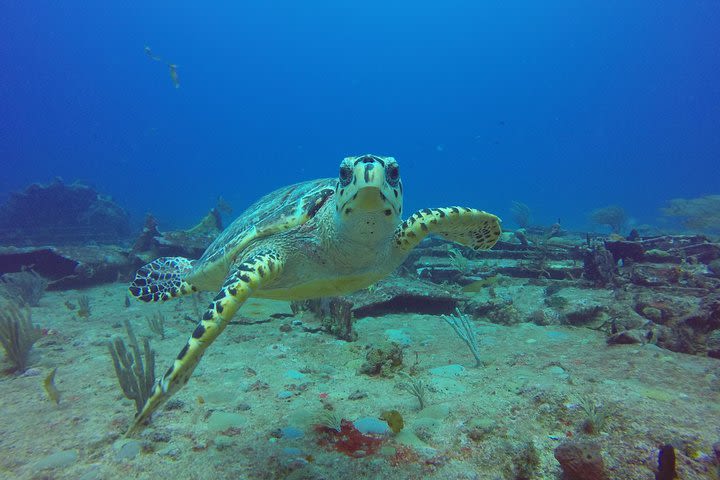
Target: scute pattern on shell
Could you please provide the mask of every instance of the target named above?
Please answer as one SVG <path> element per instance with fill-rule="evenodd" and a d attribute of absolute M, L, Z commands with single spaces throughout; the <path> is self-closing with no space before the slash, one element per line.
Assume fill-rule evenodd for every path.
<path fill-rule="evenodd" d="M 197 262 L 196 267 L 204 270 L 215 268 L 209 264 L 217 263 L 217 267 L 227 268 L 234 260 L 233 256 L 237 255 L 250 241 L 288 230 L 304 223 L 315 215 L 319 207 L 329 199 L 334 193 L 337 180 L 333 178 L 328 178 L 303 182 L 280 188 L 264 196 L 247 209 L 219 235 Z"/>

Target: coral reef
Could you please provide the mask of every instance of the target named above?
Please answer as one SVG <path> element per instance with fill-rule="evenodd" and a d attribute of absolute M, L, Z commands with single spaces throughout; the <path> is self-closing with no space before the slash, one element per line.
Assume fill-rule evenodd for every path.
<path fill-rule="evenodd" d="M 155 380 L 155 353 L 151 348 L 148 338 L 143 339 L 144 360 L 136 337 L 129 322 L 125 320 L 125 325 L 132 353 L 129 352 L 123 339 L 119 337 L 114 338 L 112 342 L 108 342 L 108 348 L 119 383 L 126 397 L 134 401 L 137 414 L 141 411 L 147 399 L 151 395 Z"/>
<path fill-rule="evenodd" d="M 44 278 L 48 281 L 47 290 L 60 290 L 85 287 L 98 284 L 114 282 L 120 277 L 127 276 L 133 270 L 142 264 L 138 261 L 134 262 L 124 247 L 109 245 L 86 245 L 78 246 L 45 247 L 41 248 L 31 247 L 18 248 L 14 247 L 0 247 L 0 274 L 14 273 L 30 269 Z"/>
<path fill-rule="evenodd" d="M 518 226 L 519 228 L 524 229 L 529 227 L 531 223 L 531 210 L 529 206 L 521 202 L 517 201 L 513 201 L 510 209 L 512 218 Z"/>
<path fill-rule="evenodd" d="M 311 313 L 316 319 L 320 321 L 320 330 L 327 332 L 342 340 L 349 341 L 353 341 L 357 339 L 357 333 L 353 331 L 352 325 L 354 320 L 353 307 L 353 303 L 349 301 L 344 297 L 331 297 L 325 298 L 291 302 L 291 309 L 294 315 L 306 311 Z M 312 328 L 305 327 L 306 330 L 314 331 Z"/>
<path fill-rule="evenodd" d="M 60 178 L 47 185 L 32 184 L 23 192 L 13 192 L 5 204 L 0 207 L 0 243 L 17 245 L 36 245 L 51 242 L 55 245 L 66 244 L 81 244 L 90 242 L 113 243 L 126 239 L 130 232 L 129 216 L 125 210 L 113 202 L 111 198 L 100 194 L 90 186 L 81 183 L 65 184 Z"/>
<path fill-rule="evenodd" d="M 592 211 L 589 216 L 590 221 L 599 225 L 609 226 L 612 233 L 618 234 L 621 233 L 627 224 L 627 214 L 623 208 L 617 205 L 612 205 L 600 208 L 599 208 Z"/>
<path fill-rule="evenodd" d="M 6 273 L 0 276 L 0 295 L 25 305 L 33 307 L 38 305 L 40 299 L 43 295 L 48 286 L 48 281 L 40 275 L 31 270 L 25 270 L 18 272 Z"/>
<path fill-rule="evenodd" d="M 384 342 L 370 348 L 367 353 L 365 361 L 360 368 L 359 373 L 369 375 L 380 375 L 384 377 L 392 377 L 394 373 L 402 368 L 403 362 L 403 350 L 399 344 L 392 342 Z"/>
<path fill-rule="evenodd" d="M 232 212 L 231 207 L 220 197 L 218 202 L 198 224 L 186 230 L 165 231 L 161 232 L 158 228 L 160 222 L 151 214 L 147 214 L 142 232 L 133 244 L 131 255 L 141 257 L 145 262 L 161 256 L 183 256 L 189 258 L 199 258 L 205 250 L 220 233 L 223 229 L 222 214 Z"/>
<path fill-rule="evenodd" d="M 362 457 L 376 453 L 385 439 L 381 436 L 366 434 L 361 433 L 350 420 L 341 419 L 340 430 L 323 425 L 316 426 L 316 431 L 319 435 L 317 443 L 329 449 L 333 449 L 346 455 L 353 457 Z"/>
<path fill-rule="evenodd" d="M 616 270 L 616 262 L 611 253 L 600 243 L 589 248 L 585 251 L 583 260 L 584 264 L 584 269 L 583 274 L 584 278 L 592 282 L 597 286 L 604 286 L 614 282 Z"/>
<path fill-rule="evenodd" d="M 664 216 L 681 219 L 682 225 L 686 228 L 695 231 L 713 232 L 714 233 L 720 232 L 720 195 L 709 195 L 707 196 L 690 199 L 683 199 L 681 198 L 670 200 L 668 206 L 661 210 Z"/>

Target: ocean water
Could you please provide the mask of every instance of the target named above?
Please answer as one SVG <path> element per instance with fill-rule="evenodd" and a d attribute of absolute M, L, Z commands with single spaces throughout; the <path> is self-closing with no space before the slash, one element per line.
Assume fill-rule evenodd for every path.
<path fill-rule="evenodd" d="M 36 1 L 4 4 L 0 42 L 0 157 L 3 163 L 0 195 L 60 176 L 68 183 L 80 178 L 113 197 L 139 221 L 151 210 L 165 225 L 180 228 L 193 224 L 221 195 L 239 211 L 263 193 L 288 183 L 336 175 L 341 158 L 366 152 L 397 157 L 405 180 L 407 209 L 464 203 L 507 217 L 512 199 L 529 204 L 537 221 L 588 229 L 587 213 L 608 204 L 620 204 L 637 223 L 655 223 L 668 200 L 714 194 L 719 186 L 713 173 L 720 149 L 720 38 L 716 33 L 720 12 L 716 1 L 676 2 L 659 6 L 653 2 L 421 2 L 282 1 L 199 4 L 194 2 L 144 2 L 140 4 Z M 165 61 L 176 65 L 180 88 L 175 88 Z M 164 62 L 154 61 L 143 51 L 146 46 Z"/>
<path fill-rule="evenodd" d="M 123 2 L 37 0 L 0 5 L 0 342 L 0 478 L 29 480 L 192 479 L 306 479 L 569 480 L 574 466 L 578 480 L 720 480 L 720 184 L 717 173 L 720 148 L 720 2 L 405 1 Z M 315 216 L 265 256 L 246 255 L 224 284 L 226 261 L 195 270 L 185 258 L 198 259 L 215 238 L 230 248 L 235 230 L 218 231 L 207 213 L 223 199 L 234 212 L 218 207 L 225 226 L 262 195 L 287 185 L 319 178 Z M 336 212 L 345 190 L 334 188 L 342 158 L 365 154 L 395 157 L 400 167 L 404 218 L 421 210 L 409 224 L 391 216 L 400 198 L 387 163 L 382 210 L 365 211 L 379 196 L 367 196 Z M 612 205 L 625 211 L 616 231 L 593 220 L 591 213 Z M 664 210 L 673 199 L 704 199 L 684 204 L 685 218 L 669 217 Z M 257 211 L 246 217 L 246 227 L 276 225 Z M 494 215 L 462 209 L 419 210 L 457 205 L 484 210 L 503 218 L 501 235 Z M 163 408 L 154 408 L 163 387 L 176 392 Z M 518 201 L 533 213 L 526 226 L 517 215 Z M 404 250 L 430 229 L 439 234 Z M 338 235 L 314 241 L 336 227 Z M 398 223 L 407 235 L 392 237 Z"/>

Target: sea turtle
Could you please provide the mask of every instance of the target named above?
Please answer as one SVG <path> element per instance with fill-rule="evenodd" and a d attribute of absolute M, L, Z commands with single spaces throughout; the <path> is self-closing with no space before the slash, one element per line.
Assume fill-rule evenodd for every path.
<path fill-rule="evenodd" d="M 133 296 L 144 301 L 162 301 L 201 290 L 219 291 L 171 367 L 156 384 L 150 397 L 134 420 L 130 432 L 142 427 L 158 407 L 186 383 L 208 347 L 225 328 L 238 309 L 249 297 L 294 300 L 341 295 L 369 286 L 394 271 L 421 240 L 431 233 L 476 249 L 489 249 L 496 243 L 501 231 L 499 217 L 479 210 L 462 207 L 430 208 L 417 211 L 405 221 L 401 221 L 403 190 L 398 165 L 394 158 L 368 155 L 344 158 L 341 163 L 338 177 L 309 181 L 281 188 L 265 196 L 250 207 L 214 240 L 198 261 L 179 257 L 161 257 L 139 269 L 129 289 Z"/>

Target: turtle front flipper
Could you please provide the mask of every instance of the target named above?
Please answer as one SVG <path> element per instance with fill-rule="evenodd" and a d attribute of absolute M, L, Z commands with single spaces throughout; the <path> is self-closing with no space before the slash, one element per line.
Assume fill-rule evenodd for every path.
<path fill-rule="evenodd" d="M 253 254 L 233 266 L 224 284 L 172 365 L 156 384 L 150 397 L 146 402 L 142 410 L 135 418 L 126 435 L 131 434 L 142 429 L 155 411 L 177 391 L 187 383 L 207 348 L 223 331 L 239 308 L 256 289 L 262 288 L 276 278 L 283 266 L 283 260 L 280 254 L 270 251 L 264 251 Z"/>
<path fill-rule="evenodd" d="M 426 208 L 415 213 L 402 223 L 395 232 L 394 241 L 395 247 L 407 253 L 430 233 L 438 234 L 451 241 L 459 243 L 477 250 L 491 248 L 497 241 L 501 233 L 500 220 L 497 216 L 475 209 L 462 207 Z"/>
<path fill-rule="evenodd" d="M 162 301 L 197 291 L 198 290 L 184 279 L 193 268 L 193 261 L 183 257 L 161 257 L 142 267 L 138 270 L 129 288 L 131 295 L 145 302 Z"/>

